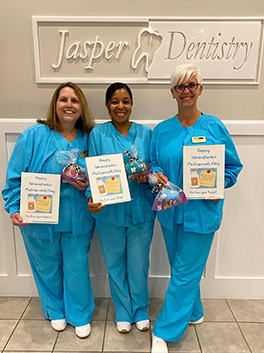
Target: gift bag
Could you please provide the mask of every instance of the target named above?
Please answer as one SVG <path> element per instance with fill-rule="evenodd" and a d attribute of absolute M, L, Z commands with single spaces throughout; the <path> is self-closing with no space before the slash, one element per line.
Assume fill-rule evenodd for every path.
<path fill-rule="evenodd" d="M 149 166 L 143 161 L 138 158 L 138 154 L 136 146 L 132 146 L 131 148 L 132 150 L 132 154 L 130 151 L 126 150 L 124 153 L 125 155 L 129 157 L 129 162 L 125 164 L 126 171 L 128 179 L 131 179 L 136 180 L 139 173 L 142 174 L 146 175 L 147 174 L 149 170 Z"/>
<path fill-rule="evenodd" d="M 164 210 L 178 205 L 184 203 L 188 201 L 186 196 L 182 189 L 177 186 L 169 181 L 167 182 L 166 186 L 164 186 L 160 183 L 158 181 L 156 175 L 156 173 L 151 173 L 148 177 L 148 179 L 151 184 L 155 184 L 155 185 L 152 190 L 152 193 L 157 193 L 153 205 L 153 210 L 158 211 Z"/>
<path fill-rule="evenodd" d="M 85 169 L 83 168 L 78 164 L 76 164 L 77 158 L 79 151 L 79 150 L 75 149 L 77 150 L 65 151 L 58 151 L 56 154 L 57 161 L 61 164 L 65 166 L 64 167 L 61 174 L 61 181 L 62 183 L 79 181 L 85 183 L 88 181 L 88 177 Z"/>

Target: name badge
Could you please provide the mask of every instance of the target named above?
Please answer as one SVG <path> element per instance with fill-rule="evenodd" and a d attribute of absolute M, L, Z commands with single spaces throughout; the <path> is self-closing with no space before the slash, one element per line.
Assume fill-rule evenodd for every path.
<path fill-rule="evenodd" d="M 83 150 L 85 151 L 80 151 L 79 154 L 80 158 L 84 158 L 88 156 L 88 150 Z"/>
<path fill-rule="evenodd" d="M 193 144 L 198 143 L 205 143 L 206 141 L 206 137 L 204 136 L 199 136 L 197 137 L 192 137 L 192 142 Z"/>

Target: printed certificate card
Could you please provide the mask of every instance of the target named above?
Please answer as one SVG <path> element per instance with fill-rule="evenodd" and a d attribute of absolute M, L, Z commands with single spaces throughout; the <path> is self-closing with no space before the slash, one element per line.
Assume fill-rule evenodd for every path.
<path fill-rule="evenodd" d="M 85 158 L 86 162 L 89 178 L 93 200 L 94 203 L 100 202 L 105 205 L 131 201 L 130 193 L 123 159 L 123 155 L 121 154 L 100 155 L 102 156 L 89 157 Z"/>
<path fill-rule="evenodd" d="M 20 211 L 21 217 L 30 223 L 43 223 L 58 224 L 59 212 L 60 183 L 61 176 L 58 174 L 50 174 L 28 173 L 23 172 L 21 175 L 21 188 Z"/>
<path fill-rule="evenodd" d="M 224 177 L 225 155 L 225 145 L 198 145 L 194 146 L 183 146 L 183 189 L 188 199 L 219 199 L 224 198 Z"/>

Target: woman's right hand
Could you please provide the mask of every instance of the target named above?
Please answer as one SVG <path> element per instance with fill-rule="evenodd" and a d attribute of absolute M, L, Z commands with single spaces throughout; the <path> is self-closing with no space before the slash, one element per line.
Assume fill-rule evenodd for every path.
<path fill-rule="evenodd" d="M 91 213 L 97 213 L 101 211 L 101 210 L 106 206 L 101 203 L 93 203 L 93 200 L 91 196 L 88 201 L 88 208 Z"/>
<path fill-rule="evenodd" d="M 162 184 L 164 186 L 166 186 L 168 181 L 168 178 L 161 172 L 157 172 L 156 175 L 158 182 Z"/>
<path fill-rule="evenodd" d="M 11 217 L 12 223 L 16 226 L 21 226 L 23 227 L 28 225 L 29 223 L 24 220 L 23 219 L 20 214 L 21 213 L 17 212 L 11 215 Z"/>
<path fill-rule="evenodd" d="M 89 181 L 88 181 L 85 183 L 82 182 L 78 180 L 74 182 L 70 182 L 70 184 L 78 189 L 78 190 L 83 191 L 87 189 L 89 185 Z"/>

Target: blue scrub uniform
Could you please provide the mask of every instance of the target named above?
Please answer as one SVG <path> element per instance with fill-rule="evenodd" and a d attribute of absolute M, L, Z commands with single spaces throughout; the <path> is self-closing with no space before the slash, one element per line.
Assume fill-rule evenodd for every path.
<path fill-rule="evenodd" d="M 31 224 L 20 228 L 38 291 L 41 304 L 45 318 L 52 320 L 65 319 L 70 324 L 76 327 L 88 324 L 92 319 L 92 314 L 94 307 L 94 302 L 89 273 L 88 254 L 94 230 L 94 220 L 88 209 L 84 190 L 80 191 L 68 183 L 61 184 L 59 219 L 58 225 L 42 224 Z M 56 152 L 77 149 L 83 151 L 88 149 L 88 134 L 84 132 L 84 137 L 79 130 L 74 141 L 67 142 L 58 131 L 50 130 L 46 125 L 38 124 L 24 131 L 18 139 L 8 165 L 6 183 L 5 187 L 2 193 L 5 200 L 5 210 L 11 214 L 19 211 L 21 176 L 21 172 L 49 173 L 60 174 L 64 166 L 59 164 L 56 158 Z M 85 168 L 85 160 L 78 155 L 76 163 Z"/>
<path fill-rule="evenodd" d="M 217 203 L 210 200 L 190 200 L 186 203 L 157 213 L 161 224 L 171 267 L 171 276 L 163 307 L 154 326 L 154 335 L 167 341 L 178 342 L 187 328 L 190 321 L 195 321 L 203 317 L 203 310 L 200 295 L 199 285 L 209 253 L 215 232 L 219 229 L 222 218 L 223 199 Z M 243 167 L 238 156 L 232 140 L 226 128 L 218 118 L 203 113 L 192 127 L 183 127 L 177 116 L 162 122 L 155 127 L 151 140 L 150 159 L 152 169 L 157 172 L 161 171 L 173 183 L 183 188 L 183 170 L 182 166 L 183 154 L 183 146 L 192 145 L 192 137 L 205 137 L 206 142 L 199 145 L 225 144 L 225 189 L 235 185 L 239 173 Z"/>
<path fill-rule="evenodd" d="M 139 183 L 133 180 L 128 180 L 132 201 L 130 202 L 107 205 L 101 212 L 94 214 L 97 229 L 109 275 L 109 281 L 112 297 L 115 307 L 116 321 L 124 321 L 132 323 L 150 318 L 147 311 L 149 301 L 148 286 L 149 252 L 153 231 L 155 213 L 152 209 L 153 199 L 149 185 L 146 183 Z M 143 125 L 132 123 L 131 127 L 127 136 L 125 137 L 109 122 L 96 126 L 91 133 L 89 139 L 89 156 L 94 156 L 107 154 L 122 153 L 128 149 L 132 154 L 132 145 L 136 146 L 141 160 L 149 163 L 149 147 L 152 130 Z M 125 164 L 129 161 L 128 157 L 124 156 Z"/>

